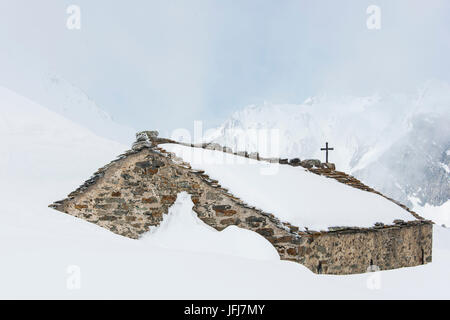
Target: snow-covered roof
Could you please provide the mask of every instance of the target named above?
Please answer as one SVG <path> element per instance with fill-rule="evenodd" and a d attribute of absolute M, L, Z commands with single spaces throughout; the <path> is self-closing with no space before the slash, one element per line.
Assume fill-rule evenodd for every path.
<path fill-rule="evenodd" d="M 305 227 L 311 230 L 326 230 L 330 227 L 372 227 L 376 223 L 392 224 L 394 220 L 399 219 L 406 221 L 416 220 L 414 216 L 396 204 L 377 194 L 357 189 L 332 179 L 317 175 L 301 167 L 295 167 L 264 162 L 238 156 L 220 151 L 185 146 L 177 144 L 161 144 L 160 147 L 175 154 L 184 161 L 190 163 L 193 169 L 203 170 L 213 179 L 218 180 L 222 187 L 226 188 L 233 194 L 249 204 L 274 215 L 282 221 L 301 227 Z"/>

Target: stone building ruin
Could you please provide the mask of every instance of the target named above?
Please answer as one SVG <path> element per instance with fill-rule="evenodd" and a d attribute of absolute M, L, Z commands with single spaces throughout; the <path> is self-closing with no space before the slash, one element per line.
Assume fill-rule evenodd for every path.
<path fill-rule="evenodd" d="M 179 193 L 184 191 L 191 195 L 194 211 L 203 222 L 219 231 L 233 225 L 257 232 L 270 242 L 277 250 L 281 259 L 294 261 L 304 265 L 313 272 L 325 274 L 348 274 L 363 273 L 375 265 L 382 270 L 416 266 L 431 262 L 432 258 L 432 224 L 401 204 L 397 203 L 413 217 L 412 221 L 395 220 L 389 225 L 374 222 L 373 227 L 363 228 L 330 226 L 327 230 L 309 230 L 280 221 L 274 213 L 267 213 L 247 203 L 232 194 L 233 190 L 227 190 L 203 171 L 192 169 L 190 164 L 179 160 L 175 155 L 163 149 L 160 145 L 168 143 L 185 145 L 194 148 L 208 148 L 244 157 L 251 157 L 259 161 L 274 161 L 274 159 L 265 159 L 256 154 L 249 154 L 245 152 L 234 152 L 229 148 L 213 144 L 185 144 L 168 139 L 158 137 L 157 131 L 146 131 L 137 134 L 137 139 L 132 148 L 107 165 L 101 168 L 87 181 L 64 200 L 54 202 L 50 207 L 60 211 L 91 222 L 122 236 L 137 239 L 151 228 L 160 224 L 169 208 L 175 201 Z M 351 176 L 336 170 L 334 165 L 315 160 L 305 161 L 298 159 L 275 159 L 281 165 L 297 167 L 365 191 L 374 193 L 391 201 L 395 202 Z"/>

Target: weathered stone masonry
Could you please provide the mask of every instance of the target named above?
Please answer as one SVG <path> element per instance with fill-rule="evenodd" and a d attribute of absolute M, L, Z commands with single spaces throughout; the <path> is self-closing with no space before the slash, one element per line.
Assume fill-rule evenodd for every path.
<path fill-rule="evenodd" d="M 267 213 L 250 206 L 234 196 L 203 172 L 191 169 L 190 165 L 159 148 L 158 144 L 172 141 L 149 135 L 150 140 L 141 138 L 132 149 L 111 163 L 97 171 L 92 178 L 66 198 L 51 205 L 55 209 L 89 221 L 116 233 L 136 240 L 152 226 L 158 226 L 171 205 L 175 202 L 178 193 L 184 191 L 190 194 L 194 205 L 193 209 L 201 220 L 218 230 L 234 225 L 257 232 L 273 244 L 282 259 L 299 262 L 316 273 L 339 274 L 363 273 L 372 265 L 376 265 L 382 270 L 418 265 L 431 262 L 432 248 L 432 227 L 431 222 L 419 219 L 412 222 L 397 221 L 389 226 L 378 224 L 372 228 L 332 228 L 328 231 L 302 231 L 298 227 L 279 221 L 273 214 Z"/>

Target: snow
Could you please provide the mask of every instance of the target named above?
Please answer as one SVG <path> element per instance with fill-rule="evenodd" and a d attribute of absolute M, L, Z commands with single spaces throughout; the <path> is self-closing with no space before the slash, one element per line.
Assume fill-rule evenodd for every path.
<path fill-rule="evenodd" d="M 188 147 L 175 144 L 161 144 L 162 148 L 169 152 L 173 152 L 184 161 L 190 163 L 194 169 L 203 170 L 213 179 L 218 180 L 221 185 L 250 205 L 273 214 L 281 220 L 300 227 L 306 227 L 312 230 L 325 230 L 329 227 L 339 226 L 362 227 L 372 227 L 376 221 L 391 225 L 396 218 L 408 221 L 416 220 L 411 214 L 392 202 L 378 195 L 350 187 L 335 180 L 314 174 L 301 167 L 293 167 L 284 165 L 272 164 L 273 171 L 267 175 L 269 163 L 241 157 L 219 151 Z"/>
<path fill-rule="evenodd" d="M 143 237 L 141 241 L 151 244 L 156 244 L 165 248 L 170 248 L 184 251 L 217 253 L 263 260 L 278 260 L 279 256 L 275 248 L 260 235 L 251 231 L 232 226 L 220 232 L 204 224 L 197 216 L 192 209 L 194 205 L 189 194 L 182 192 L 178 196 L 176 201 L 159 227 L 153 227 L 153 230 Z"/>
<path fill-rule="evenodd" d="M 346 298 L 369 299 L 410 298 L 449 298 L 450 276 L 450 230 L 435 226 L 433 263 L 419 267 L 351 276 L 317 276 L 301 265 L 277 259 L 266 240 L 256 234 L 236 228 L 229 228 L 221 232 L 213 231 L 193 216 L 189 198 L 181 194 L 160 230 L 154 230 L 139 241 L 119 236 L 95 225 L 51 209 L 46 205 L 65 196 L 94 172 L 129 147 L 96 136 L 91 132 L 5 89 L 0 88 L 0 150 L 0 192 L 1 196 L 0 223 L 0 299 L 22 298 L 59 299 L 165 299 L 279 299 Z M 8 130 L 2 126 L 7 123 Z"/>
<path fill-rule="evenodd" d="M 421 216 L 434 222 L 438 225 L 445 225 L 446 227 L 450 227 L 450 199 L 440 206 L 433 206 L 428 204 L 420 205 L 419 199 L 412 197 L 409 198 L 414 205 L 413 209 L 420 213 Z"/>
<path fill-rule="evenodd" d="M 439 165 L 447 172 L 445 173 L 450 173 L 450 169 L 447 165 L 443 163 L 439 163 Z"/>

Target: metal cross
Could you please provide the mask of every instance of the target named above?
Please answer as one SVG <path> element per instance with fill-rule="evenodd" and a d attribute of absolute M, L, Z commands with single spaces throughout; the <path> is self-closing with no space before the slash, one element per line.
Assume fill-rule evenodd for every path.
<path fill-rule="evenodd" d="M 328 142 L 326 142 L 326 146 L 325 148 L 321 148 L 322 151 L 326 151 L 326 163 L 328 163 L 328 151 L 330 150 L 334 150 L 334 148 L 329 148 L 328 146 Z"/>

